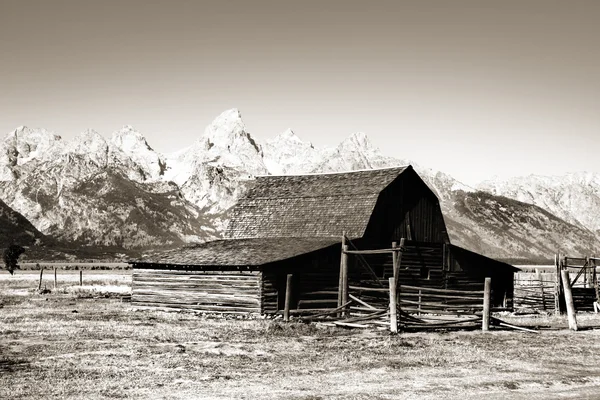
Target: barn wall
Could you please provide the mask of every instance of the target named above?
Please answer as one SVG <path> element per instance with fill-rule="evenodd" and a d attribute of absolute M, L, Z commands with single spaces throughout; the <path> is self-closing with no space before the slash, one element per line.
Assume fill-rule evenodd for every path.
<path fill-rule="evenodd" d="M 513 307 L 514 287 L 514 271 L 511 266 L 455 246 L 451 246 L 450 255 L 450 272 L 448 272 L 448 287 L 465 290 L 481 290 L 486 277 L 490 277 L 492 286 L 492 296 L 491 301 L 493 306 L 498 307 L 505 306 L 509 308 Z"/>
<path fill-rule="evenodd" d="M 257 271 L 236 271 L 196 270 L 169 269 L 150 266 L 142 268 L 134 264 L 132 284 L 132 305 L 139 307 L 147 307 L 163 309 L 183 309 L 204 312 L 253 313 L 260 313 L 260 298 L 261 274 Z"/>
<path fill-rule="evenodd" d="M 385 189 L 381 193 L 364 235 L 364 239 L 373 245 L 388 246 L 393 241 L 399 241 L 402 237 L 420 242 L 439 243 L 448 243 L 448 237 L 445 224 L 438 200 L 434 194 L 414 171 L 408 170 L 401 175 Z"/>
<path fill-rule="evenodd" d="M 268 265 L 264 266 L 262 281 L 262 292 L 261 296 L 262 304 L 262 313 L 267 314 L 275 313 L 279 310 L 283 310 L 284 306 L 287 274 L 293 274 L 292 289 L 292 309 L 306 309 L 335 308 L 337 304 L 341 247 L 340 245 L 335 245 L 325 249 Z"/>
<path fill-rule="evenodd" d="M 492 277 L 492 304 L 497 307 L 505 306 L 505 297 L 507 307 L 512 307 L 513 289 L 513 271 L 506 265 L 471 252 L 466 255 L 462 253 L 457 257 L 452 251 L 452 247 L 441 243 L 433 243 L 406 241 L 400 261 L 398 284 L 402 285 L 441 289 L 476 291 L 483 291 L 485 277 Z M 393 262 L 391 254 L 369 255 L 363 257 L 378 278 L 378 283 L 364 268 L 360 268 L 358 257 L 351 255 L 350 285 L 357 287 L 388 288 L 388 278 L 393 277 Z M 385 292 L 379 293 L 366 290 L 351 290 L 351 293 L 367 302 L 385 307 L 389 301 Z M 435 299 L 430 301 L 439 301 Z"/>

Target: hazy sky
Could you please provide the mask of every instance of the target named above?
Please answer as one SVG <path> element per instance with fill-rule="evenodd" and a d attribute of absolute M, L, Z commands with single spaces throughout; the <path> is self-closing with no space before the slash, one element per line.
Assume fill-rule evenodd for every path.
<path fill-rule="evenodd" d="M 582 170 L 600 172 L 600 1 L 422 1 L 105 1 L 53 1 L 0 0 L 0 133 L 6 133 L 21 125 L 46 128 L 68 138 L 90 127 L 107 136 L 126 123 L 140 130 L 156 150 L 168 152 L 190 145 L 217 114 L 229 108 L 239 108 L 250 132 L 261 142 L 291 127 L 300 137 L 319 146 L 336 144 L 355 131 L 364 131 L 386 155 L 405 158 L 448 173 L 468 184 L 496 175 L 554 174 Z"/>

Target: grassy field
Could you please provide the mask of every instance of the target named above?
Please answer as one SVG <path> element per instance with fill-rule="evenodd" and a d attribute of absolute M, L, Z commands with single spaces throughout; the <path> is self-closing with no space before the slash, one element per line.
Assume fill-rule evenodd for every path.
<path fill-rule="evenodd" d="M 0 399 L 42 399 L 53 398 L 76 399 L 150 398 L 171 399 L 425 399 L 588 398 L 600 398 L 600 329 L 591 328 L 600 324 L 600 315 L 580 315 L 580 323 L 589 328 L 578 332 L 563 330 L 543 330 L 538 335 L 512 331 L 391 334 L 384 331 L 347 330 L 313 325 L 266 320 L 209 318 L 187 313 L 169 313 L 132 310 L 130 304 L 120 301 L 121 290 L 113 291 L 110 287 L 129 287 L 128 274 L 102 272 L 88 281 L 94 283 L 72 292 L 66 277 L 56 292 L 40 295 L 34 293 L 35 279 L 19 275 L 10 278 L 0 273 Z M 504 317 L 506 321 L 555 327 L 567 326 L 562 317 Z M 104 289 L 93 288 L 108 283 Z"/>

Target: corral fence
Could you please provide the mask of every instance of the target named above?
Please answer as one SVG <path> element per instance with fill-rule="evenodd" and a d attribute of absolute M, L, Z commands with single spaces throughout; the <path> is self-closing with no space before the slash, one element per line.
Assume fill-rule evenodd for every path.
<path fill-rule="evenodd" d="M 567 305 L 565 297 L 565 284 L 569 285 L 575 311 L 599 311 L 600 295 L 598 280 L 598 269 L 600 265 L 600 258 L 594 257 L 568 257 L 557 253 L 554 266 L 550 268 L 536 268 L 534 272 L 519 272 L 515 274 L 514 291 L 514 307 L 518 310 L 526 310 L 552 312 L 559 314 L 567 311 Z M 563 270 L 568 278 L 568 283 L 562 279 Z"/>
<path fill-rule="evenodd" d="M 469 284 L 469 290 L 447 288 L 448 283 L 445 277 L 447 255 L 445 245 L 417 243 L 403 240 L 386 249 L 359 250 L 351 241 L 344 237 L 342 247 L 337 308 L 323 313 L 302 316 L 306 320 L 317 320 L 322 317 L 326 324 L 340 326 L 362 328 L 375 327 L 381 329 L 389 329 L 393 332 L 400 330 L 406 331 L 440 329 L 455 330 L 477 329 L 488 330 L 491 324 L 503 324 L 498 320 L 491 317 L 491 312 L 506 309 L 501 307 L 493 308 L 490 300 L 492 296 L 491 278 Z M 349 268 L 351 256 L 354 258 L 353 269 Z M 427 265 L 427 277 L 423 273 L 423 265 Z M 289 313 L 284 312 L 284 319 L 289 319 Z M 421 284 L 427 282 L 428 286 Z"/>

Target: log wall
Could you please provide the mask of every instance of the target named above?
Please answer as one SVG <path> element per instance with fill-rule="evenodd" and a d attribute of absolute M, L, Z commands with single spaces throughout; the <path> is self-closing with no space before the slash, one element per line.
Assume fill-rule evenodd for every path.
<path fill-rule="evenodd" d="M 260 313 L 260 298 L 261 274 L 257 271 L 195 271 L 142 268 L 134 268 L 132 282 L 132 305 L 136 307 L 171 310 L 190 310 L 209 313 L 215 312 L 238 313 Z"/>

